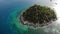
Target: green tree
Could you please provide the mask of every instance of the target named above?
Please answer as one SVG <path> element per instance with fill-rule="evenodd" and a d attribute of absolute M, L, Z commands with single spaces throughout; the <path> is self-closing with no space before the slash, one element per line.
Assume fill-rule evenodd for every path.
<path fill-rule="evenodd" d="M 35 6 L 32 6 L 29 8 L 24 12 L 23 12 L 22 16 L 23 16 L 25 21 L 29 21 L 34 23 L 35 24 L 39 22 L 40 24 L 44 23 L 44 20 L 46 22 L 55 21 L 57 18 L 55 13 L 54 10 L 48 7 L 37 5 L 33 5 Z"/>

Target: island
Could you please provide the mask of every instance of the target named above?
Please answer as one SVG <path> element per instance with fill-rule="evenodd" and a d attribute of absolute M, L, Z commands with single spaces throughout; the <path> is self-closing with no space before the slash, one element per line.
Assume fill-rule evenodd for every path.
<path fill-rule="evenodd" d="M 56 21 L 57 19 L 55 11 L 49 7 L 38 5 L 36 4 L 30 7 L 24 11 L 22 13 L 20 19 L 23 25 L 33 26 L 38 27 L 39 26 L 40 27 L 44 27 L 42 26 L 48 25 L 52 23 L 52 21 Z"/>

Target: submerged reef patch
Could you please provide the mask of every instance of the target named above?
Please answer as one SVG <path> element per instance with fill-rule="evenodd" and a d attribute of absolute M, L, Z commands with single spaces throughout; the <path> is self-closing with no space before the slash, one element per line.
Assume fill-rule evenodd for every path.
<path fill-rule="evenodd" d="M 25 10 L 21 10 L 15 11 L 14 12 L 10 14 L 11 24 L 12 28 L 13 28 L 18 32 L 21 34 L 38 34 L 36 33 L 41 34 L 46 34 L 42 32 L 44 32 L 44 29 L 40 27 L 46 26 L 52 23 L 52 21 L 56 21 L 57 19 L 56 15 L 53 9 L 49 8 L 51 7 L 41 6 L 36 4 L 32 6 Z"/>

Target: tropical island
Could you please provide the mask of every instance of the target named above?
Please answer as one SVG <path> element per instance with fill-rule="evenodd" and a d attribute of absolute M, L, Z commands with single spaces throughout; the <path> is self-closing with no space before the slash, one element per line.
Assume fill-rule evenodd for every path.
<path fill-rule="evenodd" d="M 53 22 L 50 21 L 56 21 L 57 19 L 56 15 L 54 10 L 48 7 L 37 5 L 36 4 L 32 6 L 25 10 L 22 14 L 20 19 L 22 23 L 22 24 L 26 25 L 35 26 L 41 26 L 41 27 L 49 24 Z"/>

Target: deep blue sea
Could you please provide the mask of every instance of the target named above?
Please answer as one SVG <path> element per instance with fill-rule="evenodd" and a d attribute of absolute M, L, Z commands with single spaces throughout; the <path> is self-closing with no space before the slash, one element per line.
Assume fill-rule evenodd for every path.
<path fill-rule="evenodd" d="M 25 8 L 28 7 L 28 6 L 33 4 L 34 0 L 33 1 L 32 3 L 32 0 L 0 0 L 0 34 L 19 34 L 13 31 L 15 30 L 13 28 L 11 31 L 10 27 L 9 23 L 10 25 L 10 20 L 8 18 L 10 14 L 11 13 L 15 11 L 15 10 L 19 10 L 20 8 L 20 10 Z"/>
<path fill-rule="evenodd" d="M 27 1 L 29 0 L 25 1 L 27 0 L 0 0 L 0 34 L 19 34 L 15 32 L 12 32 L 14 31 L 10 29 L 10 24 L 9 26 L 10 21 L 8 20 L 9 14 L 16 10 L 19 10 L 16 8 L 20 8 L 21 9 L 26 7 L 26 6 L 31 4 L 33 2 L 29 2 L 33 0 Z"/>
<path fill-rule="evenodd" d="M 0 34 L 20 34 L 16 32 L 15 33 L 14 29 L 9 28 L 11 27 L 10 24 L 11 22 L 9 17 L 11 17 L 9 15 L 14 12 L 17 11 L 17 12 L 22 10 L 23 9 L 27 8 L 32 5 L 35 4 L 39 4 L 44 5 L 53 6 L 51 5 L 50 4 L 49 0 L 46 1 L 42 0 L 0 0 Z"/>

